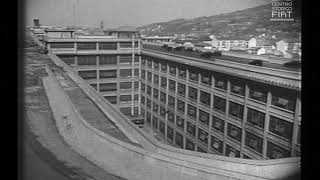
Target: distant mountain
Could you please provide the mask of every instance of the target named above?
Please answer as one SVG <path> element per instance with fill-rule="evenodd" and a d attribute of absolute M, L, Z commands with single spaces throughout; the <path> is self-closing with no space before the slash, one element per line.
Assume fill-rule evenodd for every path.
<path fill-rule="evenodd" d="M 184 34 L 197 37 L 203 37 L 212 34 L 221 39 L 227 38 L 234 39 L 246 39 L 263 34 L 265 34 L 274 40 L 277 40 L 285 38 L 294 39 L 300 39 L 301 33 L 301 22 L 300 13 L 295 14 L 295 20 L 292 22 L 288 22 L 270 21 L 272 8 L 270 4 L 260 6 L 230 13 L 215 15 L 208 17 L 205 16 L 192 19 L 177 19 L 170 21 L 150 24 L 138 28 L 142 34 L 151 35 L 163 35 Z"/>

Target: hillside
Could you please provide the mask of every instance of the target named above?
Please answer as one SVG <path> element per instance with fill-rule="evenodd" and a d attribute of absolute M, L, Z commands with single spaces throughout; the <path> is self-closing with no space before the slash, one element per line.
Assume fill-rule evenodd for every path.
<path fill-rule="evenodd" d="M 208 17 L 205 16 L 192 19 L 177 19 L 170 21 L 150 24 L 138 28 L 142 34 L 151 35 L 186 34 L 197 37 L 206 37 L 211 34 L 215 35 L 219 39 L 229 38 L 234 39 L 250 39 L 250 38 L 264 33 L 269 36 L 274 36 L 273 39 L 277 40 L 285 38 L 294 39 L 300 38 L 301 24 L 300 13 L 295 15 L 295 21 L 291 22 L 282 22 L 270 21 L 271 13 L 271 4 L 270 4 L 260 6 L 230 13 L 216 15 Z"/>

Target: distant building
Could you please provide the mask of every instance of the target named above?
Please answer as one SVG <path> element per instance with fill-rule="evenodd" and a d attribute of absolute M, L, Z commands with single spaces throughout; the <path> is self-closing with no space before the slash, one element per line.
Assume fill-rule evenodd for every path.
<path fill-rule="evenodd" d="M 143 41 L 152 42 L 172 42 L 173 38 L 172 36 L 141 36 L 141 40 Z"/>
<path fill-rule="evenodd" d="M 35 27 L 39 27 L 40 26 L 39 19 L 33 19 L 33 22 Z"/>
<path fill-rule="evenodd" d="M 290 53 L 299 53 L 301 50 L 301 43 L 297 42 L 293 40 L 288 39 L 284 39 L 282 40 L 277 42 L 276 44 L 276 48 L 279 52 L 280 51 L 285 54 Z"/>
<path fill-rule="evenodd" d="M 243 50 L 247 49 L 247 47 L 248 41 L 244 40 L 238 40 L 235 38 L 231 38 L 220 40 L 218 40 L 215 36 L 211 35 L 210 37 L 211 41 L 211 45 L 219 50 L 229 51 L 230 50 Z"/>
<path fill-rule="evenodd" d="M 271 41 L 270 41 L 264 37 L 253 37 L 255 38 L 251 38 L 248 42 L 248 48 L 254 48 L 261 47 L 259 48 L 266 47 L 272 47 L 272 45 Z"/>

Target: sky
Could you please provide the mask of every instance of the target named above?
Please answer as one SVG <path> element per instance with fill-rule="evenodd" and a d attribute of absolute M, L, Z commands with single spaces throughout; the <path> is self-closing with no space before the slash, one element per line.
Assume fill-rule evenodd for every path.
<path fill-rule="evenodd" d="M 59 25 L 63 26 L 68 25 L 95 26 L 99 27 L 102 20 L 105 28 L 111 28 L 121 26 L 139 26 L 159 22 L 163 22 L 181 18 L 189 19 L 201 16 L 209 16 L 217 14 L 226 13 L 270 3 L 271 3 L 271 0 L 25 0 L 25 21 L 26 25 L 32 25 L 34 18 L 38 18 L 43 25 Z"/>

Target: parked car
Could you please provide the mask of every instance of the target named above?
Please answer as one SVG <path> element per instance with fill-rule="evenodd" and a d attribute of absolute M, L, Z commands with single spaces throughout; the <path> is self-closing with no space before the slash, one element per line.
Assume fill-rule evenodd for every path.
<path fill-rule="evenodd" d="M 222 56 L 222 55 L 221 51 L 214 51 L 213 54 L 213 56 Z"/>
<path fill-rule="evenodd" d="M 177 46 L 179 47 L 175 47 L 174 50 L 181 51 L 185 48 L 181 46 Z"/>
<path fill-rule="evenodd" d="M 263 61 L 261 60 L 254 60 L 248 63 L 251 65 L 260 66 L 262 66 L 263 65 Z"/>
<path fill-rule="evenodd" d="M 211 52 L 204 52 L 204 53 L 200 55 L 200 57 L 209 58 L 213 56 L 213 53 Z"/>
<path fill-rule="evenodd" d="M 285 67 L 296 68 L 301 68 L 301 61 L 289 61 L 291 62 L 287 62 L 283 64 Z"/>

